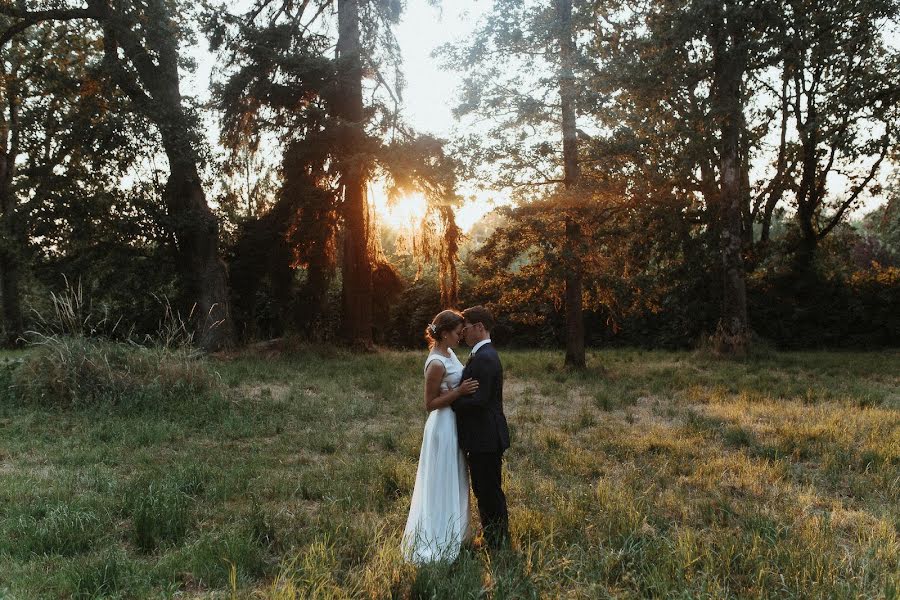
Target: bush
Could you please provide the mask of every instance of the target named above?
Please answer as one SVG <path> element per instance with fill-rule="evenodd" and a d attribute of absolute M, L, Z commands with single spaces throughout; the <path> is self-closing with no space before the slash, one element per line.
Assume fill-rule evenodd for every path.
<path fill-rule="evenodd" d="M 219 396 L 221 384 L 216 376 L 187 349 L 150 348 L 119 342 L 110 342 L 82 337 L 52 336 L 43 338 L 37 344 L 37 349 L 11 373 L 13 396 L 23 402 L 52 407 L 73 408 L 103 405 L 111 405 L 137 409 L 156 409 L 194 403 L 199 399 Z"/>
<path fill-rule="evenodd" d="M 846 275 L 840 274 L 814 272 L 802 277 L 789 273 L 768 279 L 758 278 L 749 280 L 748 301 L 752 328 L 759 334 L 784 349 L 819 348 L 875 348 L 896 345 L 900 330 L 900 268 L 874 265 L 867 269 L 854 271 Z"/>
<path fill-rule="evenodd" d="M 161 302 L 165 312 L 153 336 L 145 335 L 140 344 L 127 335 L 121 340 L 112 340 L 121 319 L 116 320 L 105 310 L 95 314 L 79 283 L 58 294 L 50 293 L 52 309 L 36 316 L 39 330 L 27 332 L 32 349 L 20 363 L 12 366 L 0 365 L 0 399 L 60 408 L 74 408 L 104 406 L 120 406 L 132 409 L 161 409 L 196 412 L 198 408 L 211 409 L 210 403 L 197 400 L 223 400 L 221 384 L 217 376 L 206 368 L 192 344 L 192 335 L 187 325 L 164 298 Z"/>

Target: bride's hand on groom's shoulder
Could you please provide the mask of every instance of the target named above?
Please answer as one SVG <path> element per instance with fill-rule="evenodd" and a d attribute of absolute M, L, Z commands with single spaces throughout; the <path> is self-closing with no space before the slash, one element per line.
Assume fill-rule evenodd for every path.
<path fill-rule="evenodd" d="M 470 378 L 461 382 L 459 386 L 455 389 L 458 391 L 459 395 L 464 396 L 472 394 L 477 390 L 479 386 L 478 381 L 472 378 Z"/>

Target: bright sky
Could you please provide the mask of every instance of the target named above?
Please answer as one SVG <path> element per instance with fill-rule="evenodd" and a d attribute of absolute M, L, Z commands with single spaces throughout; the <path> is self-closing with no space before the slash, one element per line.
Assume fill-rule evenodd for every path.
<path fill-rule="evenodd" d="M 478 0 L 444 0 L 442 9 L 433 7 L 423 0 L 407 2 L 401 24 L 395 30 L 403 58 L 407 86 L 403 93 L 405 120 L 420 132 L 450 139 L 456 124 L 451 112 L 460 78 L 459 73 L 441 71 L 437 60 L 431 56 L 433 50 L 445 43 L 465 38 L 473 29 L 480 15 L 489 10 L 492 3 Z M 481 217 L 496 205 L 510 203 L 507 193 L 477 190 L 477 182 L 461 182 L 460 194 L 468 200 L 457 211 L 457 222 L 466 232 Z M 193 52 L 198 67 L 195 73 L 185 78 L 184 92 L 205 101 L 209 96 L 209 84 L 214 58 L 209 52 L 205 39 L 201 37 Z M 396 210 L 388 206 L 384 194 L 376 187 L 373 192 L 375 207 L 388 223 L 402 223 L 419 212 L 421 200 L 407 198 Z M 209 141 L 217 145 L 218 133 L 216 124 L 211 118 L 208 123 Z M 893 45 L 897 45 L 900 36 L 895 29 L 888 35 Z M 873 208 L 880 202 L 869 200 L 867 209 Z"/>
<path fill-rule="evenodd" d="M 490 9 L 490 2 L 471 0 L 444 0 L 442 9 L 436 8 L 421 0 L 407 3 L 401 24 L 395 31 L 403 58 L 407 86 L 403 93 L 405 120 L 421 133 L 428 133 L 447 139 L 451 137 L 455 121 L 451 113 L 457 87 L 461 81 L 459 74 L 440 70 L 438 60 L 431 56 L 433 50 L 445 43 L 463 39 L 474 28 L 479 16 Z M 461 182 L 460 193 L 468 199 L 456 212 L 456 222 L 467 232 L 476 221 L 495 206 L 495 199 L 501 203 L 510 202 L 505 194 L 475 190 L 474 182 Z M 386 219 L 390 222 L 403 222 L 409 212 L 419 212 L 410 202 L 402 203 L 395 212 L 385 205 L 385 198 L 376 194 L 375 204 L 380 213 L 390 212 Z"/>
<path fill-rule="evenodd" d="M 447 139 L 451 136 L 455 122 L 451 113 L 456 89 L 460 82 L 459 74 L 440 70 L 438 60 L 431 56 L 432 51 L 442 44 L 464 38 L 474 27 L 479 15 L 490 9 L 490 3 L 476 0 L 445 0 L 443 8 L 436 8 L 421 0 L 406 3 L 401 24 L 395 30 L 402 54 L 407 85 L 403 92 L 405 120 L 418 131 Z M 509 202 L 506 195 L 476 190 L 473 182 L 461 182 L 459 193 L 468 199 L 456 212 L 457 223 L 466 231 L 482 216 L 494 207 L 494 198 L 503 203 Z M 209 99 L 209 83 L 214 62 L 205 40 L 201 35 L 198 45 L 192 49 L 197 65 L 195 73 L 186 75 L 183 91 L 202 100 Z M 375 208 L 391 223 L 405 222 L 411 212 L 417 212 L 416 199 L 404 202 L 397 210 L 387 206 L 386 197 L 376 187 L 373 191 Z M 216 145 L 218 140 L 217 124 L 211 120 L 207 123 L 210 144 Z"/>

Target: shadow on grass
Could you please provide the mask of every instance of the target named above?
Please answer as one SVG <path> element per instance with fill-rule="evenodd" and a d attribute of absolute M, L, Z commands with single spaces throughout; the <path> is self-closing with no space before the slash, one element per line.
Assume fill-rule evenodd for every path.
<path fill-rule="evenodd" d="M 417 570 L 409 590 L 409 597 L 413 599 L 474 599 L 488 596 L 497 600 L 504 599 L 521 599 L 538 598 L 538 591 L 530 576 L 527 562 L 520 552 L 512 549 L 507 549 L 490 553 L 464 546 L 455 562 L 437 562 L 421 566 Z"/>

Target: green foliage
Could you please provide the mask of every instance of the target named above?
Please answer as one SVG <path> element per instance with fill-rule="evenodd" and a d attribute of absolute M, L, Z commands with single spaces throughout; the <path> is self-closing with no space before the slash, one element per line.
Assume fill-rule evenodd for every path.
<path fill-rule="evenodd" d="M 212 6 L 203 15 L 203 27 L 213 46 L 230 64 L 223 81 L 214 84 L 214 99 L 223 116 L 223 143 L 232 155 L 224 165 L 228 177 L 260 156 L 256 153 L 262 140 L 277 138 L 280 142 L 280 182 L 265 212 L 245 215 L 227 208 L 238 236 L 229 250 L 236 318 L 245 341 L 293 333 L 312 340 L 329 340 L 339 333 L 330 296 L 338 258 L 339 224 L 347 225 L 342 176 L 361 162 L 367 178 L 385 180 L 392 195 L 420 192 L 430 203 L 429 223 L 437 214 L 440 226 L 419 237 L 417 253 L 424 261 L 432 260 L 441 266 L 442 292 L 449 303 L 455 302 L 457 285 L 455 264 L 459 234 L 450 207 L 459 203 L 455 190 L 457 163 L 444 151 L 444 141 L 402 127 L 397 102 L 402 84 L 398 50 L 393 32 L 403 4 L 396 2 L 362 2 L 359 41 L 369 63 L 362 76 L 376 75 L 379 84 L 369 100 L 363 124 L 349 127 L 342 107 L 346 104 L 346 81 L 341 81 L 344 58 L 331 57 L 333 14 L 308 3 L 278 6 L 263 1 L 241 16 Z M 384 324 L 403 283 L 373 238 L 367 245 L 373 281 L 373 314 L 376 341 L 384 342 Z M 236 191 L 224 194 L 222 205 L 233 207 Z M 393 89 L 382 76 L 393 68 Z M 344 279 L 343 286 L 352 295 L 355 283 Z M 340 270 L 341 279 L 352 276 L 352 271 Z M 307 19 L 312 21 L 300 29 L 295 24 Z M 360 138 L 348 146 L 347 135 Z M 249 172 L 245 183 L 251 188 Z"/>
<path fill-rule="evenodd" d="M 758 334 L 785 348 L 860 347 L 889 347 L 895 344 L 900 330 L 900 269 L 894 266 L 871 265 L 864 269 L 847 268 L 844 272 L 823 267 L 830 248 L 823 245 L 819 253 L 816 270 L 804 275 L 795 275 L 789 265 L 769 265 L 771 269 L 752 279 L 749 288 L 749 300 L 753 313 L 752 324 Z M 842 251 L 839 258 L 844 265 L 853 266 Z"/>
<path fill-rule="evenodd" d="M 489 181 L 498 188 L 511 187 L 523 197 L 542 198 L 547 180 L 561 179 L 562 167 L 561 153 L 562 133 L 559 127 L 560 61 L 558 4 L 516 0 L 500 0 L 478 25 L 469 37 L 438 49 L 445 67 L 463 73 L 463 87 L 453 114 L 467 123 L 478 122 L 474 132 L 457 140 L 455 151 L 464 161 L 471 175 L 483 181 Z M 573 35 L 579 42 L 573 62 L 579 112 L 583 114 L 596 107 L 600 98 L 584 83 L 596 69 L 597 56 L 584 51 L 595 33 L 591 3 L 574 2 L 573 7 Z"/>
<path fill-rule="evenodd" d="M 886 192 L 886 200 L 885 204 L 866 214 L 861 221 L 862 239 L 854 249 L 854 259 L 857 265 L 862 268 L 869 267 L 874 260 L 884 266 L 900 266 L 900 177 L 895 177 Z"/>
<path fill-rule="evenodd" d="M 710 237 L 704 232 L 695 230 L 678 215 L 688 208 L 674 202 L 645 205 L 641 213 L 604 221 L 604 227 L 620 223 L 611 238 L 598 226 L 595 239 L 588 238 L 595 256 L 584 262 L 587 343 L 597 346 L 628 345 L 662 348 L 695 348 L 715 329 L 721 295 L 709 272 Z M 761 344 L 792 349 L 834 347 L 854 348 L 887 347 L 896 344 L 900 330 L 896 267 L 858 259 L 865 238 L 842 227 L 819 245 L 815 270 L 800 278 L 795 267 L 798 232 L 789 223 L 758 259 L 747 281 L 750 324 Z M 467 301 L 488 303 L 497 313 L 498 334 L 504 341 L 525 347 L 560 346 L 564 340 L 562 288 L 555 284 L 554 268 L 558 266 L 553 239 L 560 234 L 560 224 L 546 211 L 521 208 L 508 211 L 505 224 L 495 229 L 482 247 L 468 255 L 467 266 L 477 282 Z"/>
<path fill-rule="evenodd" d="M 393 345 L 400 347 L 421 347 L 424 343 L 424 335 L 425 327 L 437 313 L 444 309 L 440 303 L 440 291 L 431 278 L 424 278 L 419 281 L 408 286 L 401 294 L 397 302 L 392 308 L 390 331 L 386 339 Z"/>
<path fill-rule="evenodd" d="M 79 282 L 77 286 L 68 288 L 59 295 L 51 294 L 52 313 L 36 315 L 41 331 L 30 331 L 32 349 L 16 364 L 3 365 L 4 377 L 8 382 L 3 393 L 12 404 L 29 404 L 62 409 L 84 409 L 111 408 L 128 412 L 166 412 L 187 416 L 212 416 L 224 406 L 223 390 L 217 376 L 207 368 L 191 345 L 192 336 L 181 319 L 168 305 L 153 337 L 145 337 L 145 346 L 128 337 L 123 342 L 104 338 L 103 333 L 114 334 L 120 321 L 106 313 L 97 314 Z"/>
<path fill-rule="evenodd" d="M 32 264 L 33 280 L 24 297 L 32 310 L 27 314 L 31 330 L 41 327 L 39 315 L 54 309 L 48 299 L 51 294 L 64 295 L 71 281 L 83 287 L 85 296 L 91 299 L 93 310 L 117 316 L 100 332 L 120 339 L 129 335 L 138 338 L 155 333 L 159 326 L 162 298 L 176 298 L 182 285 L 177 273 L 176 262 L 159 190 L 149 185 L 137 185 L 132 190 L 93 195 L 91 202 L 74 203 L 80 198 L 72 193 L 54 205 L 56 215 L 35 223 L 31 234 L 55 245 L 56 252 L 47 254 Z"/>
<path fill-rule="evenodd" d="M 148 136 L 122 93 L 115 88 L 103 66 L 96 28 L 86 22 L 39 23 L 13 37 L 4 53 L 3 97 L 8 99 L 3 111 L 15 108 L 15 115 L 4 112 L 3 121 L 12 125 L 4 130 L 3 147 L 13 154 L 9 182 L 4 180 L 3 235 L 0 254 L 13 255 L 17 270 L 19 298 L 7 298 L 4 302 L 22 302 L 26 330 L 30 324 L 29 305 L 39 304 L 45 286 L 56 290 L 62 281 L 59 273 L 94 283 L 104 292 L 104 298 L 129 307 L 139 329 L 143 325 L 146 305 L 124 301 L 126 294 L 147 289 L 148 284 L 165 278 L 165 270 L 130 262 L 164 257 L 157 244 L 166 238 L 160 234 L 158 198 L 148 191 L 153 187 L 139 182 L 131 186 L 120 185 L 124 173 L 135 174 L 136 162 L 152 153 L 153 136 Z M 7 293 L 17 294 L 15 285 Z"/>

